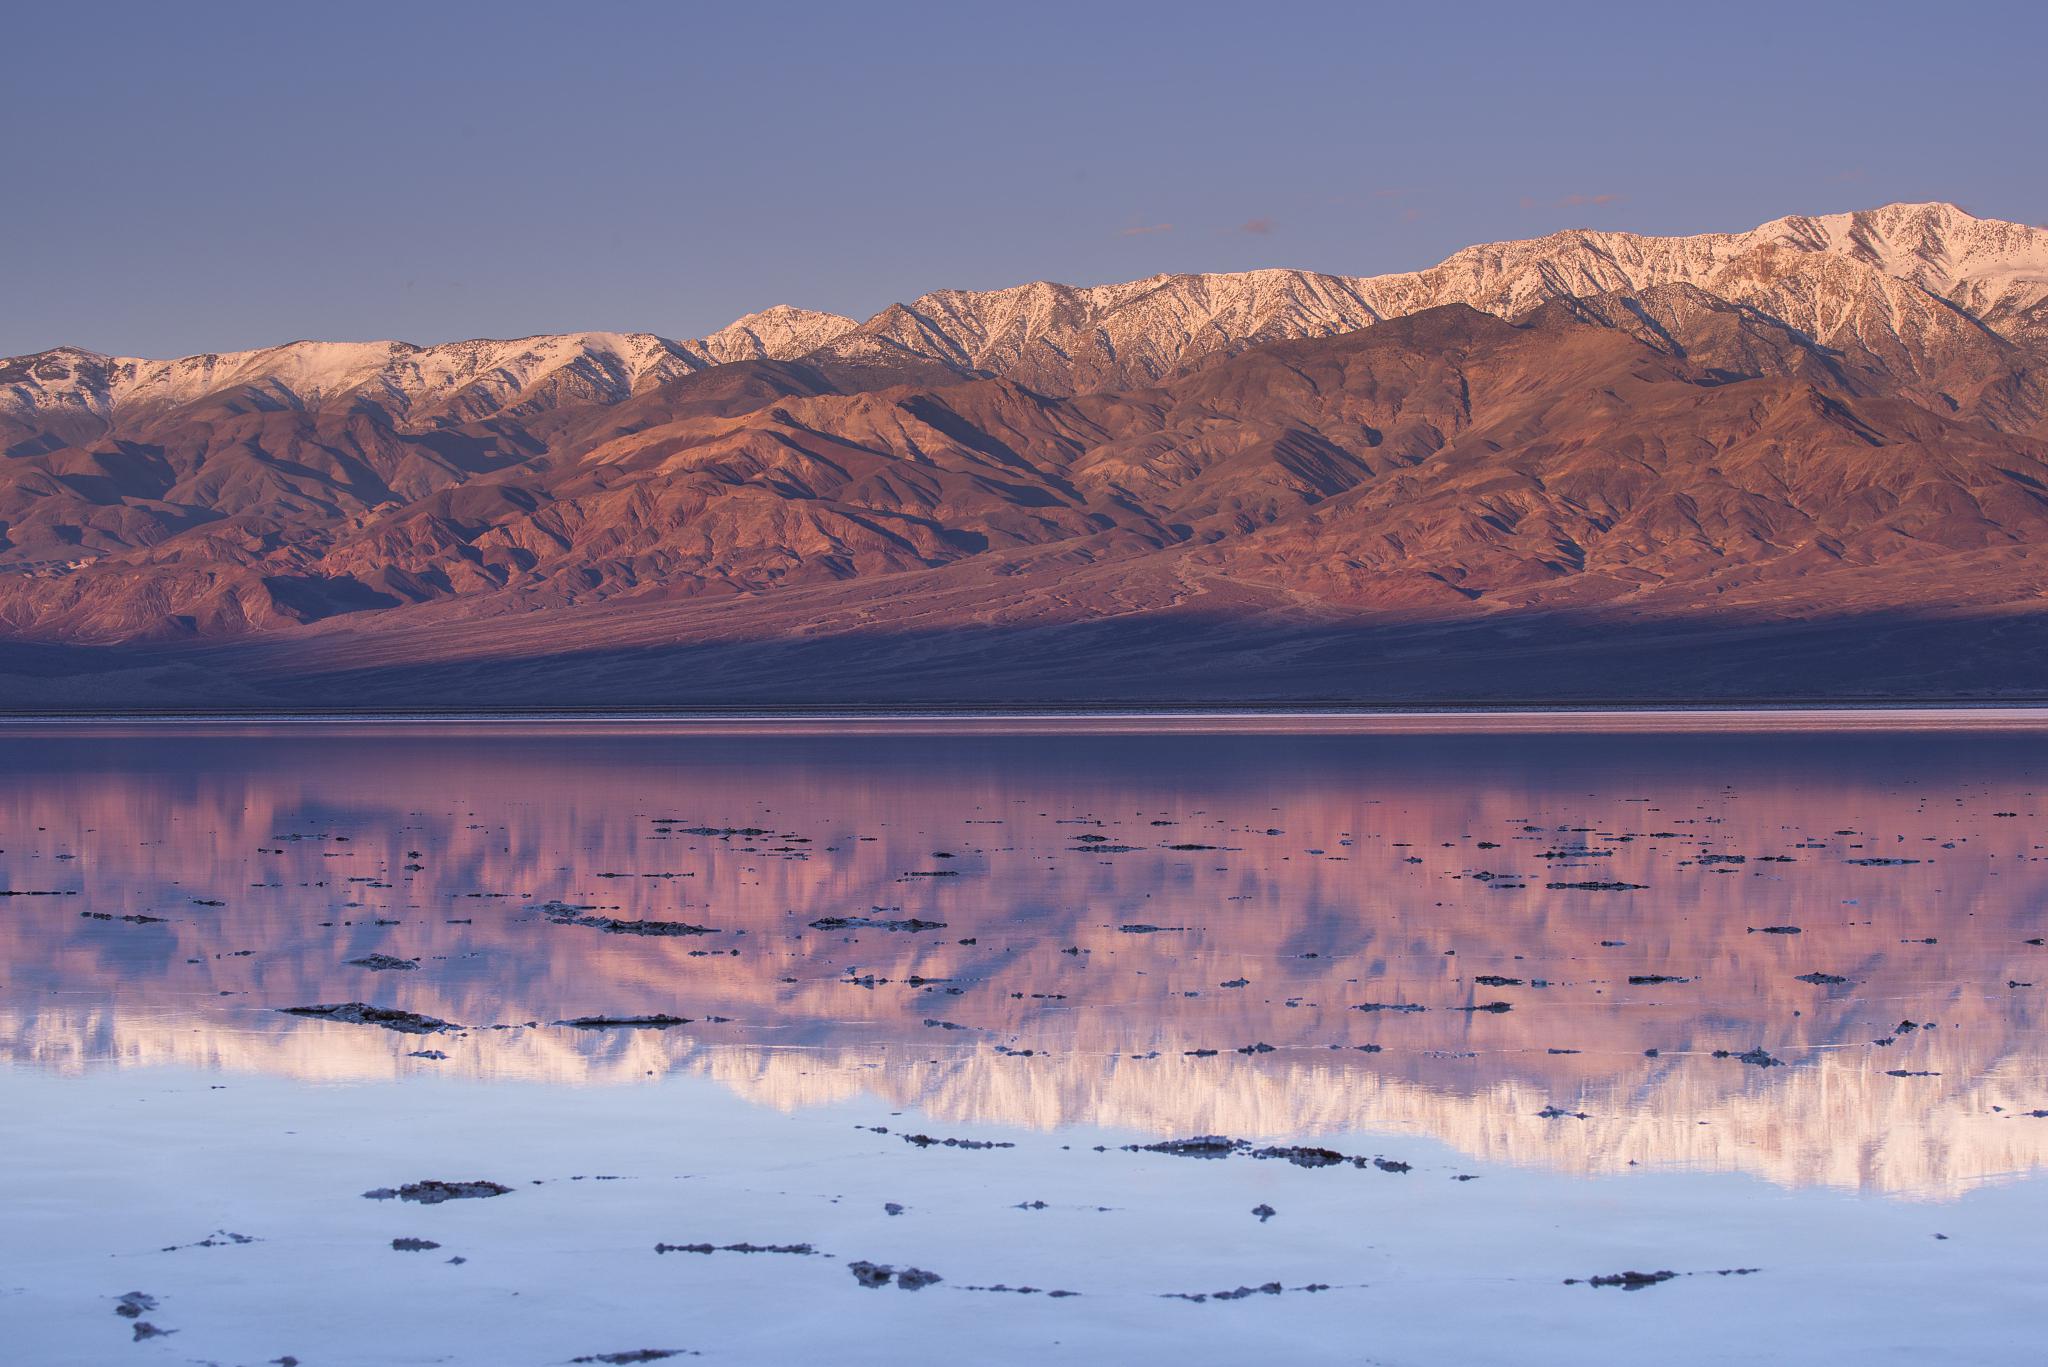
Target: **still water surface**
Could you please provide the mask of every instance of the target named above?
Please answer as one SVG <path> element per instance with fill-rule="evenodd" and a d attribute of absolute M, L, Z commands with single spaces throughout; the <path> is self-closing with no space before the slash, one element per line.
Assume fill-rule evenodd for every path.
<path fill-rule="evenodd" d="M 776 725 L 10 726 L 0 742 L 0 1335 L 19 1362 L 559 1363 L 651 1348 L 717 1361 L 1072 1362 L 2036 1361 L 2048 1324 L 2047 826 L 2048 729 L 2021 715 L 1955 717 L 1474 721 Z M 504 1194 L 428 1203 L 363 1195 L 425 1181 L 499 1183 Z M 1679 1274 L 1639 1290 L 1584 1281 L 1627 1271 Z M 864 1286 L 853 1263 L 938 1274 Z M 1143 1147 L 1214 1135 L 1209 1157 Z"/>

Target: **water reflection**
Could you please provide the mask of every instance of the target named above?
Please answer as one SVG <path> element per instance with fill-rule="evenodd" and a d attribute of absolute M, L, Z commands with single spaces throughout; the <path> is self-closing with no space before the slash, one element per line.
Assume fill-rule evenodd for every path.
<path fill-rule="evenodd" d="M 2048 1162 L 2044 871 L 2035 783 L 2048 743 L 2040 733 L 1673 735 L 770 733 L 300 729 L 250 732 L 12 731 L 0 787 L 0 887 L 22 895 L 0 899 L 0 1049 L 13 1061 L 57 1070 L 174 1062 L 322 1080 L 413 1075 L 620 1085 L 688 1069 L 765 1105 L 794 1109 L 863 1093 L 964 1123 L 1092 1124 L 1289 1139 L 1362 1130 L 1433 1135 L 1472 1155 L 1578 1173 L 1666 1163 L 1754 1172 L 1775 1180 L 1941 1196 Z M 277 1007 L 352 1001 L 405 1009 L 472 1028 L 425 1037 L 279 1015 Z M 562 1018 L 656 1013 L 691 1019 L 670 1030 L 561 1028 Z M 614 933 L 604 923 L 694 923 L 713 933 L 673 936 Z M 815 928 L 843 917 L 943 924 L 927 929 Z M 419 963 L 379 972 L 348 963 L 375 953 Z"/>

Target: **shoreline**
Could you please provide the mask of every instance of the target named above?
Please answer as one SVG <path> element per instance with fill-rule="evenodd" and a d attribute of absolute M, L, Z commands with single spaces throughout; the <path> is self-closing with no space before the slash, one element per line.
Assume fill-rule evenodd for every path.
<path fill-rule="evenodd" d="M 0 727 L 8 730 L 153 728 L 347 728 L 415 727 L 676 730 L 699 732 L 847 734 L 914 731 L 1020 733 L 1044 730 L 1112 732 L 1351 732 L 1355 733 L 1670 732 L 1760 730 L 2048 730 L 2048 703 L 1900 703 L 1802 704 L 1637 704 L 1399 707 L 899 707 L 628 709 L 325 711 L 0 712 Z"/>

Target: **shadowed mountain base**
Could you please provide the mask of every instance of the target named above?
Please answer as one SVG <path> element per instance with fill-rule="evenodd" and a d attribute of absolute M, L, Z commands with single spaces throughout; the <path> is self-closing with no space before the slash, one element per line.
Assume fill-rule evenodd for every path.
<path fill-rule="evenodd" d="M 218 645 L 96 648 L 0 644 L 0 701 L 9 711 L 260 711 L 725 710 L 769 707 L 1410 706 L 1677 703 L 2028 701 L 2048 698 L 2048 613 L 2014 611 L 1944 619 L 1890 611 L 1765 625 L 1708 617 L 1623 622 L 1563 613 L 1484 620 L 1333 624 L 1246 621 L 1184 611 L 1064 624 L 832 630 L 794 638 L 770 613 L 730 609 L 721 635 L 661 639 L 665 618 L 594 612 L 587 621 L 468 623 L 376 634 L 311 633 Z"/>

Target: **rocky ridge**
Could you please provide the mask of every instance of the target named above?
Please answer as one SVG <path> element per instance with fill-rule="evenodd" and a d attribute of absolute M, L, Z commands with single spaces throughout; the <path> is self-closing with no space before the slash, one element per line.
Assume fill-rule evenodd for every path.
<path fill-rule="evenodd" d="M 1934 205 L 1897 205 L 1865 213 L 1779 220 L 1746 233 L 1660 239 L 1589 231 L 1467 249 L 1428 271 L 1360 279 L 1285 271 L 925 295 L 863 323 L 779 306 L 691 343 L 608 332 L 445 345 L 317 343 L 158 362 L 58 351 L 0 363 L 0 630 L 22 645 L 209 641 L 318 626 L 307 650 L 378 636 L 385 663 L 459 639 L 458 623 L 493 623 L 491 649 L 548 655 L 582 641 L 706 641 L 713 611 L 767 639 L 829 630 L 950 632 L 1172 619 L 1180 630 L 1485 621 L 1564 611 L 1614 621 L 1732 620 L 1754 625 L 1883 613 L 2021 612 L 2048 587 L 2036 555 L 2048 502 L 2047 233 Z"/>

